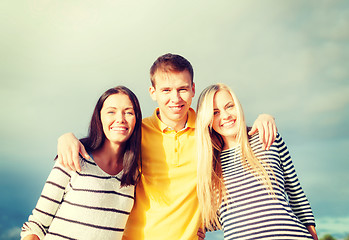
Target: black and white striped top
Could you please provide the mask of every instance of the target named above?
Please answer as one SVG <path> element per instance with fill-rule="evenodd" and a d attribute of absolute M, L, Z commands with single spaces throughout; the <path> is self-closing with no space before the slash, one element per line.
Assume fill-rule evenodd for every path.
<path fill-rule="evenodd" d="M 122 175 L 122 170 L 117 176 L 112 176 L 106 173 L 92 160 L 83 160 L 82 168 L 81 172 L 66 171 L 57 161 L 46 182 L 41 195 L 35 208 L 29 218 L 28 222 L 23 224 L 21 236 L 23 238 L 30 234 L 35 234 L 41 239 L 83 239 L 121 239 L 125 225 L 134 202 L 134 186 L 120 188 L 120 178 Z"/>
<path fill-rule="evenodd" d="M 279 133 L 275 141 L 268 151 L 263 150 L 257 134 L 251 137 L 250 142 L 252 149 L 257 157 L 268 163 L 275 175 L 277 182 L 271 176 L 275 196 L 269 194 L 264 185 L 257 180 L 254 175 L 244 169 L 241 163 L 240 147 L 226 150 L 221 153 L 221 158 L 223 175 L 228 192 L 228 202 L 222 203 L 220 211 L 220 218 L 223 228 L 225 240 L 236 239 L 312 239 L 306 227 L 308 225 L 315 225 L 315 221 L 313 215 L 310 205 L 301 187 L 287 148 Z"/>

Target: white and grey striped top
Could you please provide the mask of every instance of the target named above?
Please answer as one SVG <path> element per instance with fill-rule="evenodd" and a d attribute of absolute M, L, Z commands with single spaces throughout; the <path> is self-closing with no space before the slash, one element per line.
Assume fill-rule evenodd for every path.
<path fill-rule="evenodd" d="M 41 239 L 114 239 L 121 239 L 125 225 L 134 202 L 134 186 L 124 187 L 120 188 L 120 178 L 124 172 L 122 170 L 117 176 L 112 176 L 106 173 L 92 160 L 83 160 L 82 171 L 78 172 L 68 171 L 57 162 L 55 164 L 46 182 L 40 197 L 35 208 L 29 218 L 28 222 L 24 223 L 21 234 L 22 238 L 30 234 L 35 234 Z"/>
<path fill-rule="evenodd" d="M 225 240 L 236 239 L 312 239 L 306 227 L 308 225 L 315 225 L 314 217 L 309 203 L 301 187 L 293 164 L 286 146 L 279 134 L 269 151 L 262 150 L 262 146 L 259 141 L 258 134 L 251 137 L 250 142 L 252 149 L 257 157 L 269 164 L 275 175 L 277 182 L 271 176 L 275 196 L 269 194 L 264 185 L 257 180 L 255 176 L 244 169 L 241 163 L 240 147 L 226 150 L 221 153 L 221 158 L 223 175 L 228 192 L 228 198 L 227 202 L 223 203 L 220 210 L 220 218 L 223 228 Z"/>

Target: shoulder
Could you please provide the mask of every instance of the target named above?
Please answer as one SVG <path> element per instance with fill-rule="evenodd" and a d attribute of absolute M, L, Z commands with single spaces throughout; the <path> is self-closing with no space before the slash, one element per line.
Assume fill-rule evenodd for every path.
<path fill-rule="evenodd" d="M 89 154 L 91 158 L 87 160 L 88 159 L 82 158 L 80 158 L 80 164 L 83 166 L 97 166 L 97 165 L 93 159 L 93 156 L 90 154 Z"/>
<path fill-rule="evenodd" d="M 260 140 L 260 136 L 259 132 L 256 133 L 250 136 L 248 136 L 248 139 L 251 146 L 255 146 L 260 145 L 262 146 L 262 144 Z M 277 132 L 277 134 L 273 143 L 272 142 L 272 147 L 273 145 L 275 146 L 279 146 L 277 145 L 283 144 L 283 140 L 279 132 Z"/>
<path fill-rule="evenodd" d="M 277 135 L 273 144 L 280 146 L 280 145 L 284 145 L 284 143 L 283 139 L 280 134 L 281 133 L 277 132 Z"/>
<path fill-rule="evenodd" d="M 75 172 L 65 167 L 57 160 L 55 160 L 54 166 L 52 170 L 55 171 L 53 170 L 57 170 L 69 176 L 70 176 Z"/>
<path fill-rule="evenodd" d="M 72 177 L 75 173 L 75 171 L 73 171 L 65 167 L 57 160 L 55 160 L 54 165 L 50 173 L 47 181 L 56 182 L 64 182 Z"/>
<path fill-rule="evenodd" d="M 154 117 L 155 116 L 152 116 L 144 118 L 143 117 L 142 124 L 149 124 L 152 120 Z"/>
<path fill-rule="evenodd" d="M 92 173 L 99 172 L 99 168 L 94 159 L 93 155 L 90 153 L 89 152 L 90 158 L 91 159 L 80 158 L 81 172 L 77 173 L 79 176 L 79 173 Z"/>
<path fill-rule="evenodd" d="M 153 128 L 158 125 L 160 124 L 157 124 L 158 120 L 158 119 L 155 112 L 154 113 L 154 114 L 148 117 L 144 118 L 143 117 L 142 124 L 142 128 Z"/>
<path fill-rule="evenodd" d="M 152 116 L 150 117 L 144 118 L 142 121 L 142 135 L 147 135 L 154 132 L 155 131 L 156 133 L 158 129 L 159 132 L 160 130 L 159 124 L 157 124 L 157 120 Z"/>

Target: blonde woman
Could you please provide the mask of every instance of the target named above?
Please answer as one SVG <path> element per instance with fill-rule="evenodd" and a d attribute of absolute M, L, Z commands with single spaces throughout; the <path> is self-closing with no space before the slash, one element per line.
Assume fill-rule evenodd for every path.
<path fill-rule="evenodd" d="M 258 139 L 258 133 L 249 138 L 242 108 L 237 97 L 230 88 L 223 84 L 217 84 L 207 87 L 201 94 L 198 101 L 196 127 L 198 154 L 198 196 L 204 227 L 211 230 L 217 227 L 222 227 L 225 239 L 317 239 L 313 214 L 308 201 L 299 183 L 293 164 L 286 146 L 279 134 L 269 150 L 263 150 L 262 146 Z"/>

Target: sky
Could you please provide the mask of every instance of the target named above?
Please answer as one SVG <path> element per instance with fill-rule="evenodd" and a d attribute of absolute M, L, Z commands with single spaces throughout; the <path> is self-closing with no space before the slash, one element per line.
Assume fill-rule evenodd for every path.
<path fill-rule="evenodd" d="M 260 113 L 269 113 L 275 117 L 278 129 L 289 149 L 303 188 L 312 206 L 320 236 L 328 232 L 339 239 L 349 234 L 349 173 L 349 159 L 347 153 L 349 145 L 349 2 L 336 0 L 284 0 L 244 1 L 240 0 L 194 1 L 181 0 L 173 1 L 149 0 L 145 1 L 113 0 L 80 0 L 72 1 L 30 0 L 8 1 L 0 1 L 0 134 L 0 239 L 18 239 L 20 228 L 34 207 L 53 164 L 58 137 L 63 133 L 72 132 L 79 137 L 85 137 L 93 108 L 99 97 L 106 89 L 119 85 L 125 85 L 134 91 L 139 98 L 144 116 L 150 116 L 157 105 L 149 96 L 149 68 L 158 56 L 169 52 L 179 54 L 187 58 L 193 64 L 196 95 L 191 107 L 195 108 L 198 95 L 208 85 L 219 82 L 225 83 L 233 89 L 240 99 L 250 126 Z M 222 232 L 208 234 L 207 240 L 223 239 Z"/>

